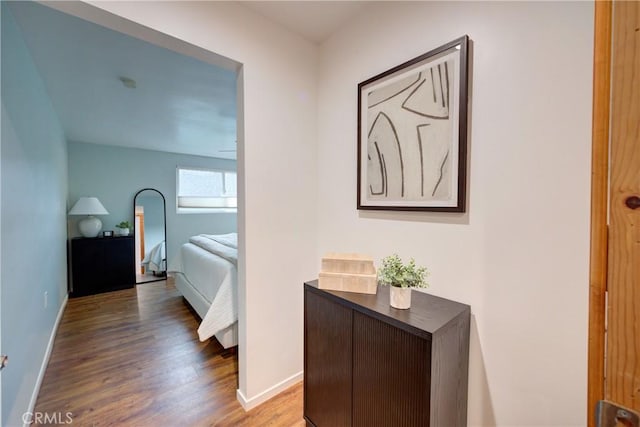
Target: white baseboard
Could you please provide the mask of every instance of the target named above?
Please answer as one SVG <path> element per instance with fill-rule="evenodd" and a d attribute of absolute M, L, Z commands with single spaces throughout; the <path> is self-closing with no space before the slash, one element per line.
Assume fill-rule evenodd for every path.
<path fill-rule="evenodd" d="M 32 394 L 27 413 L 33 413 L 37 399 L 51 354 L 56 335 L 63 314 L 68 301 L 68 293 L 64 299 L 58 312 L 56 320 L 53 327 L 41 366 Z M 23 427 L 27 427 L 30 425 L 25 423 Z"/>
<path fill-rule="evenodd" d="M 239 388 L 237 391 L 237 399 L 245 410 L 248 411 L 254 408 L 275 396 L 285 390 L 303 380 L 303 373 L 302 371 L 282 381 L 253 397 L 249 399 L 246 398 Z"/>

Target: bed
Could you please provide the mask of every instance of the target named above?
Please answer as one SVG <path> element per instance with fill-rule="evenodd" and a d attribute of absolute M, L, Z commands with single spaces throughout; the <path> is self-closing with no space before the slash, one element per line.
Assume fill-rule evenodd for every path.
<path fill-rule="evenodd" d="M 237 233 L 231 233 L 222 235 L 211 235 L 203 234 L 191 237 L 188 243 L 181 246 L 174 272 L 176 287 L 202 319 L 198 329 L 199 340 L 204 341 L 213 336 L 226 348 L 236 346 L 238 342 L 237 327 Z"/>

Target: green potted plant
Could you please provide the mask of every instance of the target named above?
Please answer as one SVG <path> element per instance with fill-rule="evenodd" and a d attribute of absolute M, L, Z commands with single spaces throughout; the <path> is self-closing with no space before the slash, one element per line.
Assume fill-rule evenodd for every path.
<path fill-rule="evenodd" d="M 120 235 L 123 236 L 128 236 L 130 231 L 131 228 L 132 230 L 132 224 L 127 221 L 123 221 L 116 225 L 116 227 L 120 229 Z"/>
<path fill-rule="evenodd" d="M 397 254 L 393 254 L 382 259 L 382 266 L 378 272 L 378 280 L 381 286 L 391 286 L 390 291 L 390 303 L 392 307 L 400 309 L 406 309 L 410 308 L 411 302 L 411 288 L 424 288 L 429 287 L 425 277 L 429 274 L 426 267 L 417 267 L 413 258 L 405 265 Z"/>

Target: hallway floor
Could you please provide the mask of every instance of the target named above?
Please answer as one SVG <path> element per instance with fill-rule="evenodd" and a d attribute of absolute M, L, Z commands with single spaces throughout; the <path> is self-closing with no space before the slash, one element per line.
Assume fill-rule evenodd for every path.
<path fill-rule="evenodd" d="M 249 412 L 244 411 L 236 398 L 238 379 L 237 349 L 226 350 L 213 338 L 203 343 L 198 340 L 196 331 L 199 320 L 172 284 L 162 281 L 137 286 L 132 289 L 72 299 L 68 303 L 61 321 L 51 357 L 34 411 L 47 414 L 61 413 L 63 421 L 68 412 L 73 419 L 73 425 L 88 426 L 305 426 L 302 416 L 302 383 L 298 384 Z"/>

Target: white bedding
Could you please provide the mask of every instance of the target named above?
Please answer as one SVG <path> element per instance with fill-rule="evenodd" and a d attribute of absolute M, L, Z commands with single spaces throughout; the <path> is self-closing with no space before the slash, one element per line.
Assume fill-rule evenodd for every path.
<path fill-rule="evenodd" d="M 166 269 L 165 242 L 163 241 L 153 247 L 147 254 L 145 258 L 141 263 L 148 270 L 155 272 L 164 272 Z"/>
<path fill-rule="evenodd" d="M 211 235 L 198 235 L 190 238 L 189 242 L 198 246 L 207 251 L 224 259 L 237 266 L 237 248 L 231 247 L 216 240 L 211 238 Z"/>
<path fill-rule="evenodd" d="M 226 234 L 220 235 L 215 235 L 201 234 L 200 236 L 213 240 L 224 245 L 228 247 L 237 249 L 237 233 L 230 233 Z"/>
<path fill-rule="evenodd" d="M 181 271 L 210 305 L 213 300 L 222 283 L 226 280 L 233 280 L 232 273 L 232 269 L 227 261 L 208 252 L 191 243 L 187 243 L 181 247 L 182 268 Z"/>
<path fill-rule="evenodd" d="M 198 298 L 202 304 L 202 299 L 209 307 L 198 329 L 199 340 L 204 341 L 215 335 L 223 333 L 237 322 L 237 249 L 229 247 L 201 235 L 192 237 L 189 243 L 182 245 L 178 259 L 176 271 L 183 274 L 187 281 L 180 282 L 182 286 L 191 286 L 195 292 L 182 292 L 185 298 Z M 236 345 L 237 341 L 232 344 L 220 341 L 225 347 Z"/>

